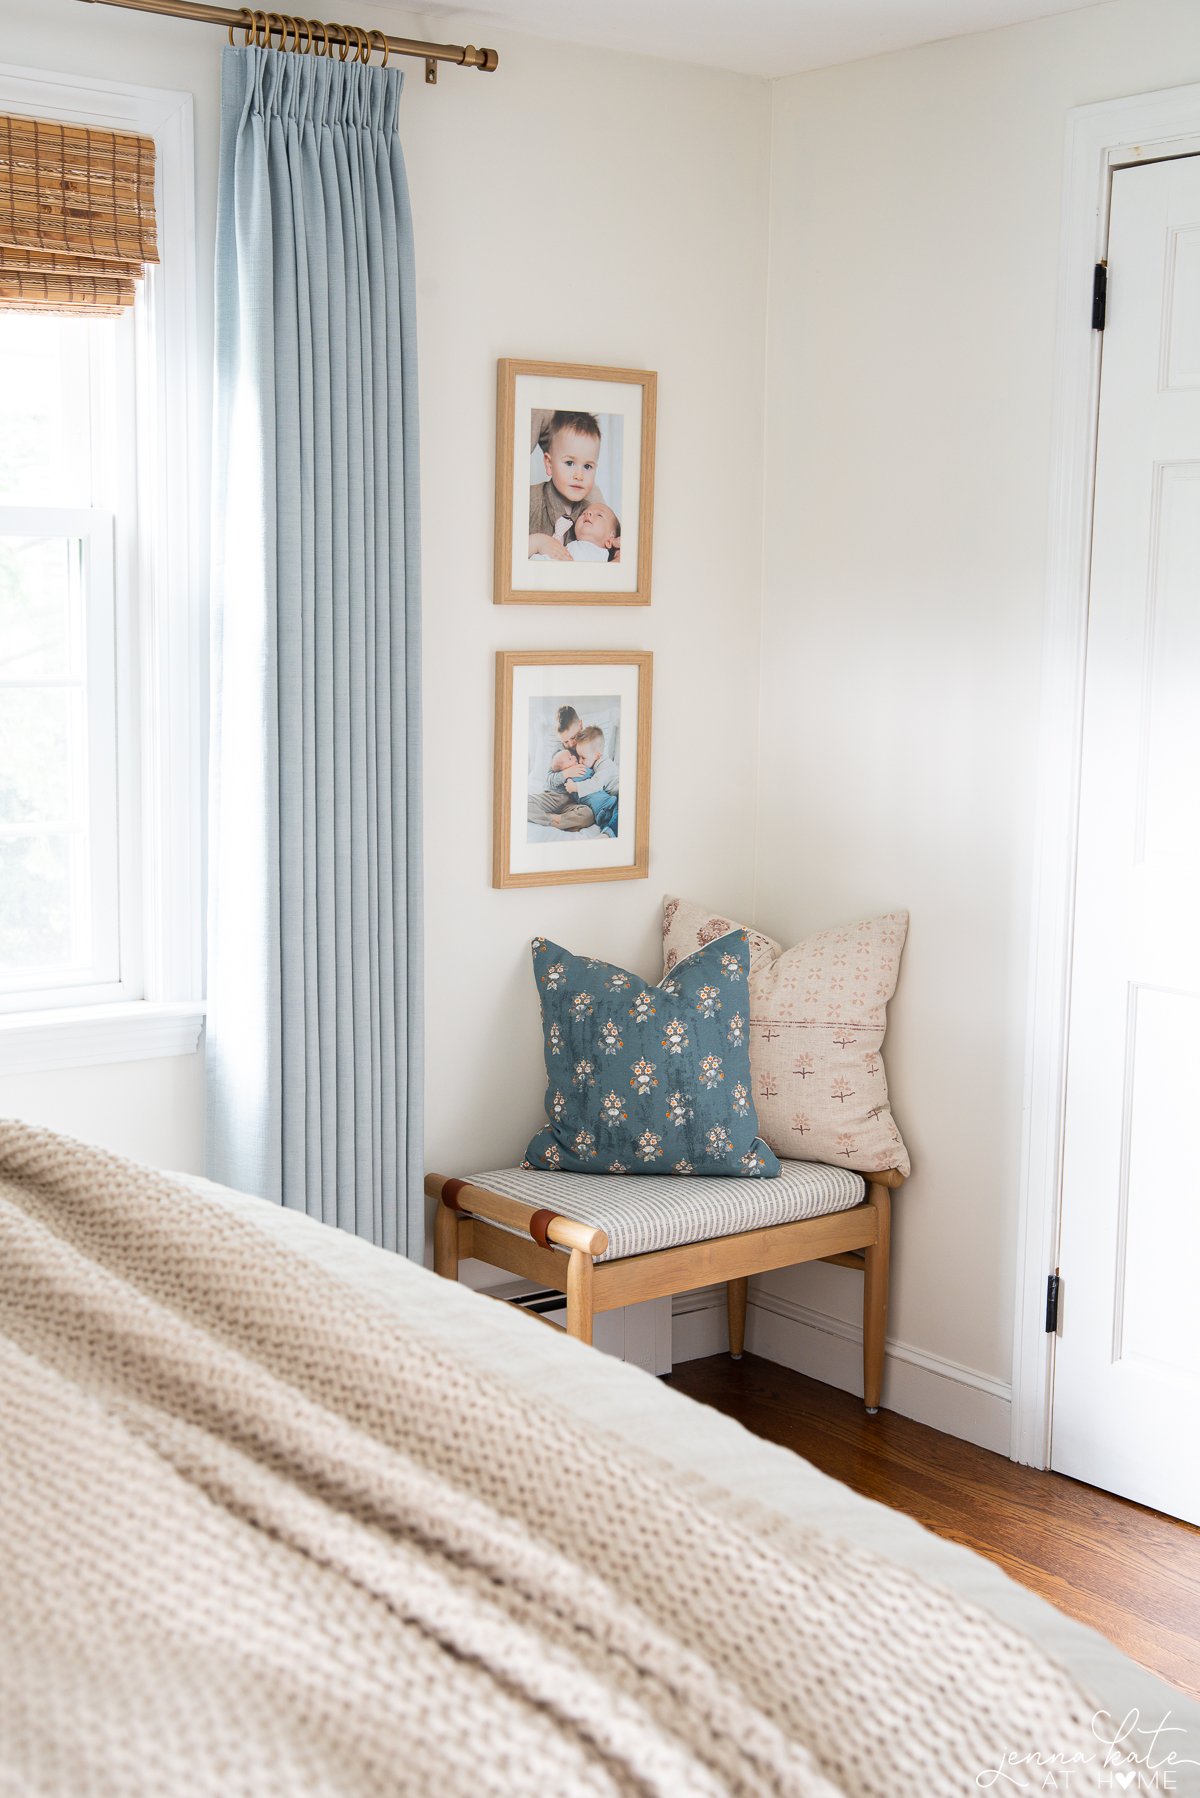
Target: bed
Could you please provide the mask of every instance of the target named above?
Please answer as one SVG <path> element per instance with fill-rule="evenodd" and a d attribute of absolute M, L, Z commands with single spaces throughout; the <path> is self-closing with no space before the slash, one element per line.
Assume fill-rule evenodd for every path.
<path fill-rule="evenodd" d="M 201 1181 L 157 1174 L 17 1125 L 0 1128 L 0 1399 L 4 1633 L 0 1648 L 0 1791 L 48 1793 L 577 1793 L 955 1793 L 994 1788 L 1200 1792 L 1200 1710 L 973 1553 L 937 1538 L 655 1381 L 499 1304 L 317 1222 Z"/>

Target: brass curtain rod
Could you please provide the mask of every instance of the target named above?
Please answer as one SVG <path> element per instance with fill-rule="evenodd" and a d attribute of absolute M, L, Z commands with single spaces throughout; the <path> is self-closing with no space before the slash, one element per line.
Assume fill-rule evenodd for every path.
<path fill-rule="evenodd" d="M 84 3 L 113 5 L 129 10 L 226 26 L 231 34 L 238 28 L 247 34 L 246 41 L 263 42 L 262 27 L 266 20 L 266 42 L 272 33 L 279 35 L 281 46 L 290 34 L 295 47 L 300 38 L 295 28 L 306 35 L 306 48 L 313 47 L 319 33 L 326 53 L 332 47 L 337 48 L 342 61 L 355 54 L 366 61 L 372 47 L 383 49 L 385 62 L 390 54 L 424 59 L 426 82 L 435 84 L 439 61 L 490 72 L 497 68 L 498 56 L 495 50 L 430 42 L 388 35 L 376 29 L 368 29 L 241 8 L 197 3 L 193 0 L 84 0 Z"/>

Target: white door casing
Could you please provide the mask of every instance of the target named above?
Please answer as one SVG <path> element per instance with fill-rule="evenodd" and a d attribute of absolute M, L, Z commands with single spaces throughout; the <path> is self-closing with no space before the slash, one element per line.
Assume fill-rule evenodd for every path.
<path fill-rule="evenodd" d="M 1113 176 L 1109 244 L 1110 286 L 1100 394 L 1064 1137 L 1062 1229 L 1063 1313 L 1056 1355 L 1051 1462 L 1056 1469 L 1200 1523 L 1200 1305 L 1200 1210 L 1193 1196 L 1189 1125 L 1200 1109 L 1200 653 L 1200 156 L 1120 169 Z"/>

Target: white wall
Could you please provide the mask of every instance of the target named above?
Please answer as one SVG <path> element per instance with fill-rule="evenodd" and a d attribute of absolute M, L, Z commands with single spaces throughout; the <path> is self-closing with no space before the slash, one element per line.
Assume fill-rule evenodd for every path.
<path fill-rule="evenodd" d="M 182 1171 L 203 1172 L 203 1055 L 199 1053 L 46 1072 L 12 1074 L 0 1079 L 0 1117 L 15 1118 L 58 1131 L 155 1166 Z"/>
<path fill-rule="evenodd" d="M 501 43 L 497 77 L 443 74 L 436 99 L 405 134 L 418 237 L 424 505 L 426 848 L 428 907 L 427 1161 L 447 1173 L 512 1163 L 541 1121 L 545 1072 L 528 940 L 538 932 L 657 977 L 663 887 L 729 889 L 731 903 L 750 904 L 753 843 L 753 700 L 757 681 L 769 113 L 766 84 L 698 69 L 521 39 Z M 646 609 L 496 607 L 491 603 L 495 360 L 503 355 L 643 367 L 659 371 L 653 606 Z M 650 880 L 499 891 L 490 888 L 494 650 L 569 646 L 656 651 Z M 556 122 L 573 121 L 570 142 L 595 147 L 595 169 L 572 192 L 554 150 Z M 607 242 L 571 230 L 571 211 L 581 192 L 601 196 L 612 228 Z"/>
<path fill-rule="evenodd" d="M 1074 105 L 1200 79 L 1200 11 L 1191 0 L 1117 0 L 1114 4 L 787 80 L 774 87 L 764 623 L 756 922 L 785 941 L 816 927 L 907 904 L 913 922 L 888 1042 L 889 1080 L 916 1171 L 898 1201 L 891 1333 L 933 1368 L 941 1359 L 1006 1383 L 1010 1369 L 1039 678 L 1046 556 L 1049 430 L 1065 112 Z M 823 1267 L 772 1276 L 763 1286 L 788 1302 L 850 1319 L 858 1298 L 854 1275 Z"/>
<path fill-rule="evenodd" d="M 410 63 L 400 123 L 413 195 L 417 256 L 424 541 L 428 939 L 428 1164 L 456 1170 L 513 1160 L 538 1122 L 543 1081 L 528 940 L 538 930 L 655 973 L 662 885 L 701 889 L 718 881 L 748 906 L 752 881 L 754 744 L 748 725 L 757 677 L 770 89 L 750 78 L 481 32 L 503 58 L 495 76 L 444 68 L 434 89 Z M 495 362 L 502 355 L 646 366 L 660 373 L 654 605 L 651 609 L 494 608 L 491 601 Z M 650 881 L 502 893 L 490 889 L 493 661 L 495 648 L 575 646 L 656 650 L 654 796 Z M 195 105 L 200 370 L 209 364 L 221 30 L 65 0 L 0 0 L 5 57 L 23 65 L 192 92 Z M 0 1080 L 0 1113 L 30 1117 L 178 1167 L 199 1165 L 203 1087 L 196 1068 L 128 1064 Z M 573 213 L 583 197 L 601 198 L 611 231 L 573 230 Z M 413 35 L 446 36 L 401 13 L 372 6 L 368 20 Z"/>

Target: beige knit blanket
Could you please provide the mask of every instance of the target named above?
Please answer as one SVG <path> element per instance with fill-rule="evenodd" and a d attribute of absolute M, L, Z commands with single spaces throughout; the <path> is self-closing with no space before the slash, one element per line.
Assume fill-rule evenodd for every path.
<path fill-rule="evenodd" d="M 156 1174 L 45 1133 L 4 1124 L 0 1137 L 0 1791 L 105 1798 L 331 1794 L 541 1794 L 964 1794 L 1006 1753 L 1094 1757 L 1072 1768 L 1071 1792 L 1096 1789 L 1092 1704 L 1034 1644 L 954 1595 L 860 1549 L 748 1509 L 732 1520 L 710 1495 L 589 1427 L 553 1421 L 504 1382 L 467 1372 L 387 1311 L 204 1197 Z"/>

